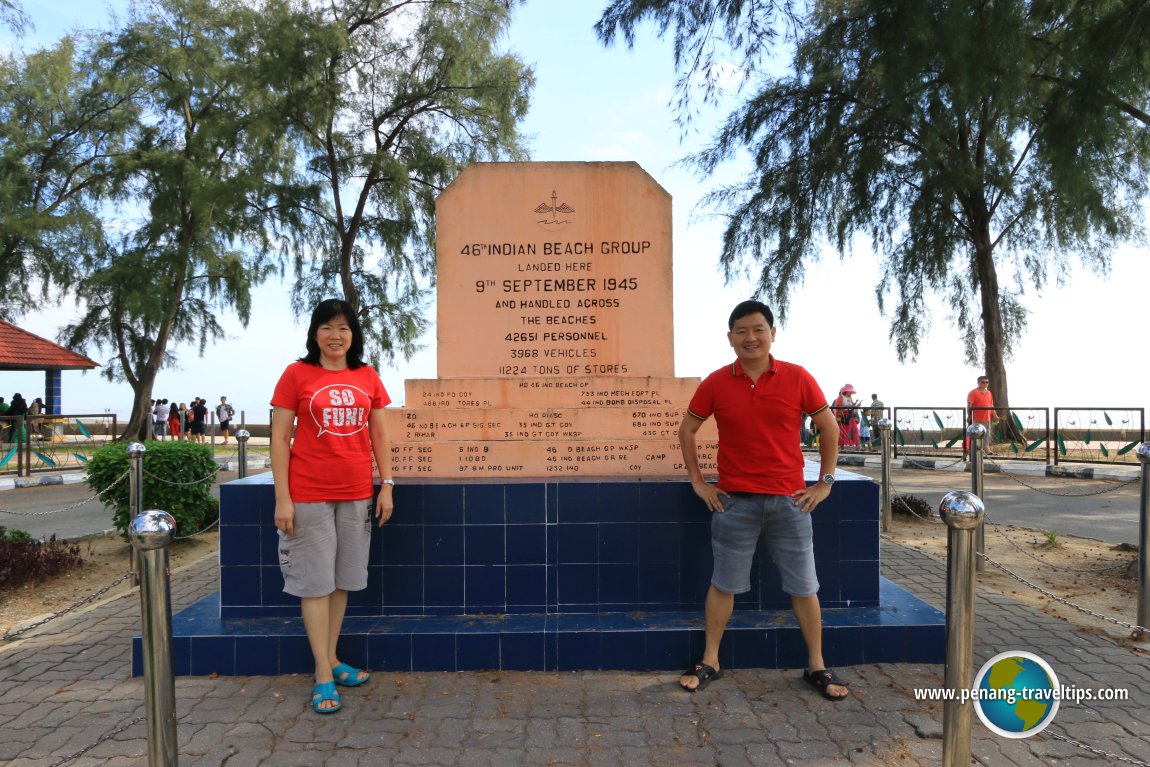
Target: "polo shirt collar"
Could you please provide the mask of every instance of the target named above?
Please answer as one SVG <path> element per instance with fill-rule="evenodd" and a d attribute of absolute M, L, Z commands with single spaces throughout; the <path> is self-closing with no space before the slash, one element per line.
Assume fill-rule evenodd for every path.
<path fill-rule="evenodd" d="M 737 358 L 731 366 L 731 373 L 733 377 L 738 377 L 746 375 L 741 365 L 740 361 Z M 769 353 L 769 366 L 765 372 L 772 374 L 777 372 L 777 360 Z"/>

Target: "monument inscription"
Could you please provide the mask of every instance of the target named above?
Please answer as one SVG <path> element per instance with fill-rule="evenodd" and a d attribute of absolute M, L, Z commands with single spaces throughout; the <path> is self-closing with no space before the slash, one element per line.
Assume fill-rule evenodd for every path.
<path fill-rule="evenodd" d="M 674 376 L 671 292 L 671 208 L 669 195 L 635 163 L 481 163 L 468 167 L 437 201 L 438 371 L 440 378 L 483 376 Z"/>

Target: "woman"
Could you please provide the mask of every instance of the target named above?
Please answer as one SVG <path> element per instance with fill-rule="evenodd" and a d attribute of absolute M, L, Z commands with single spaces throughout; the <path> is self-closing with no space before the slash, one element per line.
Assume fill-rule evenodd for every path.
<path fill-rule="evenodd" d="M 280 563 L 285 582 L 284 592 L 300 597 L 302 617 L 315 662 L 315 685 L 312 695 L 312 709 L 319 714 L 335 713 L 343 706 L 334 685 L 356 686 L 368 681 L 370 675 L 338 660 L 337 645 L 349 591 L 366 588 L 373 486 L 372 459 L 379 468 L 383 484 L 373 507 L 380 527 L 392 516 L 393 502 L 384 408 L 391 401 L 376 371 L 362 362 L 363 336 L 354 311 L 346 301 L 328 298 L 314 309 L 306 340 L 307 354 L 287 367 L 276 386 L 273 397 L 271 457 L 276 499 L 275 522 L 280 538 Z M 292 442 L 293 421 L 299 424 Z"/>
<path fill-rule="evenodd" d="M 186 403 L 181 402 L 178 409 L 180 416 L 181 430 L 180 434 L 182 440 L 187 440 L 190 432 L 190 412 L 186 404 Z"/>
<path fill-rule="evenodd" d="M 846 384 L 841 389 L 839 395 L 832 404 L 832 408 L 839 423 L 839 447 L 850 447 L 857 448 L 860 443 L 859 425 L 860 415 L 858 408 L 859 403 L 854 400 L 855 388 L 850 384 Z"/>
<path fill-rule="evenodd" d="M 167 419 L 170 437 L 174 440 L 182 439 L 181 419 L 180 409 L 174 401 L 170 405 Z"/>

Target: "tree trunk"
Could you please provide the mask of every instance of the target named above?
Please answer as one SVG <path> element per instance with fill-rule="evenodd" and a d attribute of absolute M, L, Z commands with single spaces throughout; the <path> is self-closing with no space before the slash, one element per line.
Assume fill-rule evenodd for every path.
<path fill-rule="evenodd" d="M 976 227 L 975 246 L 975 266 L 982 310 L 981 315 L 983 329 L 985 374 L 989 378 L 1002 440 L 1024 442 L 1024 436 L 1017 432 L 1009 412 L 1009 393 L 1005 357 L 1005 336 L 1000 303 L 1000 291 L 993 255 L 993 246 L 989 230 L 989 220 Z"/>

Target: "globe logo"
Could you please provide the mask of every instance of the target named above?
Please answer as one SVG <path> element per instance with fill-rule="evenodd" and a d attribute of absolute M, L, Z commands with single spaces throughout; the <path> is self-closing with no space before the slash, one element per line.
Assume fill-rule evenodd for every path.
<path fill-rule="evenodd" d="M 1041 732 L 1053 719 L 1059 708 L 1060 684 L 1054 672 L 1047 662 L 1035 654 L 1024 651 L 1008 651 L 994 656 L 982 666 L 974 681 L 973 700 L 976 712 L 986 727 L 1001 736 L 1011 738 L 1025 738 Z"/>

